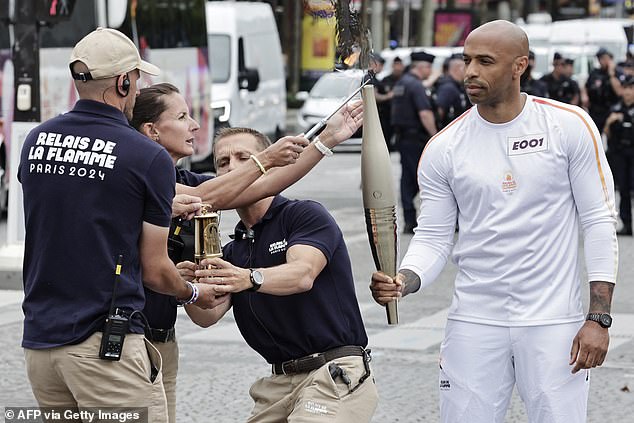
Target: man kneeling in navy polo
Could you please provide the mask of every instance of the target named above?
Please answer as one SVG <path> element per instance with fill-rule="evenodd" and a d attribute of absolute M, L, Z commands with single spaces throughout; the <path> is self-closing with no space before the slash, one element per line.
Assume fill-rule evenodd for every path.
<path fill-rule="evenodd" d="M 378 394 L 369 364 L 369 351 L 364 349 L 368 341 L 356 297 L 350 260 L 340 228 L 321 204 L 307 200 L 290 200 L 278 194 L 237 209 L 241 220 L 235 228 L 235 240 L 223 247 L 224 259 L 211 259 L 203 261 L 204 266 L 211 264 L 215 269 L 196 270 L 192 262 L 178 264 L 182 276 L 199 277 L 199 282 L 213 284 L 219 296 L 230 295 L 231 299 L 211 310 L 187 309 L 192 321 L 204 327 L 214 324 L 233 306 L 236 323 L 246 342 L 272 365 L 272 375 L 257 380 L 250 391 L 255 404 L 248 422 L 313 421 L 324 419 L 335 422 L 369 422 L 377 406 Z M 268 137 L 251 130 L 234 128 L 215 139 L 214 153 L 218 175 L 226 174 L 270 144 Z"/>

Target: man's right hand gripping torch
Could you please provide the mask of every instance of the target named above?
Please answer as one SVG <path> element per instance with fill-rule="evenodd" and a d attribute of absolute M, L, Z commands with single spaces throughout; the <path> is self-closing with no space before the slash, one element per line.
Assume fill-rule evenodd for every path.
<path fill-rule="evenodd" d="M 398 235 L 396 211 L 396 199 L 392 174 L 390 157 L 382 131 L 375 99 L 373 85 L 364 86 L 362 91 L 364 114 L 361 161 L 361 181 L 366 224 L 370 245 L 376 268 L 392 278 L 396 277 L 397 269 L 398 245 Z M 398 315 L 397 300 L 393 300 L 386 305 L 388 324 L 393 325 L 398 324 Z"/>

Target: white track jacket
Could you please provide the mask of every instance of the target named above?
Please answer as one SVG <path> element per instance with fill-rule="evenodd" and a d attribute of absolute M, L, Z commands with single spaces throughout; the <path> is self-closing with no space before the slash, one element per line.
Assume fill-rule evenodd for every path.
<path fill-rule="evenodd" d="M 449 312 L 449 319 L 503 326 L 527 326 L 573 322 L 584 319 L 580 290 L 579 233 L 583 238 L 585 263 L 589 281 L 617 282 L 618 252 L 613 178 L 604 153 L 599 132 L 587 113 L 577 107 L 551 100 L 528 96 L 522 112 L 511 123 L 495 124 L 484 121 L 475 105 L 429 141 L 419 163 L 418 178 L 421 195 L 421 208 L 416 231 L 400 267 L 418 273 L 423 287 L 434 281 L 444 266 L 453 246 L 456 218 L 459 225 L 459 234 L 451 255 L 458 268 L 453 299 Z"/>

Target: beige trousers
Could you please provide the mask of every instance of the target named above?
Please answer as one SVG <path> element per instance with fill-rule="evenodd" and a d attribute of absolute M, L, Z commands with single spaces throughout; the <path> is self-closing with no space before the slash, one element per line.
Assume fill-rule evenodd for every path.
<path fill-rule="evenodd" d="M 152 343 L 160 353 L 163 365 L 162 368 L 162 373 L 163 383 L 167 400 L 168 413 L 169 423 L 176 423 L 176 389 L 178 368 L 179 352 L 177 341 L 169 341 L 167 342 L 152 342 Z"/>
<path fill-rule="evenodd" d="M 129 334 L 125 337 L 121 361 L 109 361 L 98 358 L 102 332 L 97 332 L 80 344 L 40 350 L 25 349 L 26 369 L 33 393 L 40 407 L 75 408 L 80 410 L 86 408 L 97 408 L 109 411 L 136 409 L 147 415 L 147 421 L 154 423 L 167 423 L 167 404 L 161 374 L 161 358 L 159 352 L 140 334 Z M 154 382 L 150 381 L 151 363 L 160 370 Z"/>
<path fill-rule="evenodd" d="M 378 395 L 373 376 L 368 377 L 354 392 L 350 393 L 349 388 L 339 376 L 333 381 L 327 364 L 309 373 L 286 375 L 274 375 L 257 380 L 250 389 L 250 394 L 255 404 L 247 423 L 277 423 L 281 422 L 298 423 L 320 422 L 361 423 L 370 421 L 378 402 Z M 350 357 L 338 358 L 332 361 L 345 371 L 351 382 L 350 389 L 354 389 L 358 384 L 359 379 L 365 372 L 362 357 Z"/>

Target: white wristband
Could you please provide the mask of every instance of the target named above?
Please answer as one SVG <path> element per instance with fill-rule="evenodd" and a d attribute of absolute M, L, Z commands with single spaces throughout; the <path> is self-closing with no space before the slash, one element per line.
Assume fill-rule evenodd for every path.
<path fill-rule="evenodd" d="M 333 155 L 333 151 L 322 143 L 318 136 L 316 137 L 313 143 L 318 151 L 319 151 L 325 156 L 331 156 Z"/>
<path fill-rule="evenodd" d="M 199 288 L 194 284 L 188 281 L 184 282 L 192 289 L 192 293 L 189 299 L 187 300 L 182 300 L 176 299 L 179 305 L 186 305 L 195 303 L 198 299 L 199 295 Z"/>

